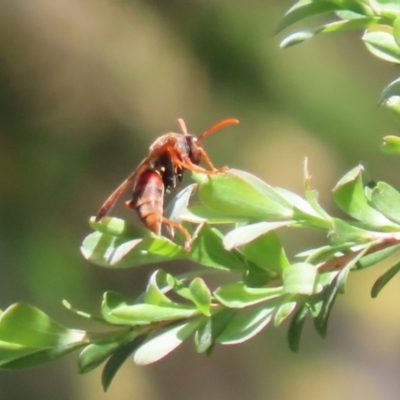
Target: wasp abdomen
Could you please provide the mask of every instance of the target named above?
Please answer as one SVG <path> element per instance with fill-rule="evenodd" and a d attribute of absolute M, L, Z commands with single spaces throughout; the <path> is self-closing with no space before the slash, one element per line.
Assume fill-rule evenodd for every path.
<path fill-rule="evenodd" d="M 147 227 L 149 229 L 158 235 L 161 234 L 161 228 L 163 213 L 164 184 L 160 175 L 153 170 L 149 170 L 141 174 L 137 181 L 133 191 L 133 199 L 125 203 L 128 207 L 136 210 L 139 217 Z"/>

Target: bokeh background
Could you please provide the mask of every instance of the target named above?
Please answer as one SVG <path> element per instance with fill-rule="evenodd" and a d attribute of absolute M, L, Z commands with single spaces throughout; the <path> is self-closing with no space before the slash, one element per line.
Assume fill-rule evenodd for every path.
<path fill-rule="evenodd" d="M 58 321 L 73 328 L 82 323 L 62 308 L 61 300 L 65 298 L 78 308 L 96 311 L 104 290 L 116 290 L 133 298 L 140 293 L 153 267 L 111 271 L 88 264 L 80 255 L 79 245 L 89 231 L 88 220 L 111 191 L 131 172 L 146 153 L 151 142 L 162 133 L 177 130 L 176 118 L 185 118 L 190 130 L 199 133 L 221 119 L 234 116 L 242 123 L 211 136 L 204 145 L 217 166 L 227 165 L 245 169 L 276 185 L 301 193 L 303 158 L 308 157 L 314 185 L 319 190 L 322 204 L 331 212 L 337 212 L 331 200 L 331 188 L 348 169 L 362 162 L 374 180 L 385 180 L 399 188 L 398 160 L 382 154 L 378 148 L 382 137 L 399 129 L 387 111 L 376 108 L 379 92 L 399 71 L 368 54 L 360 40 L 361 32 L 319 37 L 296 47 L 280 51 L 278 38 L 271 33 L 292 2 L 280 0 L 247 1 L 231 0 L 40 0 L 30 1 L 0 0 L 0 308 L 17 301 L 26 301 L 40 307 Z M 129 360 L 119 372 L 108 393 L 102 393 L 99 370 L 86 375 L 78 375 L 75 354 L 31 370 L 0 373 L 0 400 L 39 399 L 78 400 L 105 399 L 165 400 L 242 399 L 399 399 L 400 338 L 399 281 L 397 277 L 374 301 L 368 296 L 372 283 L 388 265 L 351 275 L 346 295 L 337 300 L 326 341 L 319 339 L 309 324 L 306 329 L 300 354 L 291 354 L 285 342 L 287 325 L 277 330 L 269 329 L 243 345 L 218 347 L 211 357 L 196 354 L 190 342 L 157 364 L 138 368 Z M 320 244 L 322 238 L 311 231 L 283 234 L 289 253 Z M 123 206 L 114 211 L 124 216 Z"/>

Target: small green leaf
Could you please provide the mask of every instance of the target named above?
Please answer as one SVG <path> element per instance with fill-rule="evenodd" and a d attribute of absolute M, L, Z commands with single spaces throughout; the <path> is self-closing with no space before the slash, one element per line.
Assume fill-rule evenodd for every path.
<path fill-rule="evenodd" d="M 358 166 L 346 174 L 337 184 L 333 191 L 335 201 L 341 209 L 356 219 L 375 228 L 392 228 L 396 226 L 381 213 L 373 208 L 369 203 L 365 193 L 361 175 L 363 170 L 363 166 Z"/>
<path fill-rule="evenodd" d="M 382 151 L 389 154 L 400 154 L 400 137 L 396 136 L 387 136 L 382 139 L 384 139 L 383 143 L 381 147 Z M 400 105 L 400 96 L 398 99 L 398 104 Z M 399 115 L 400 113 L 400 107 L 399 108 Z"/>
<path fill-rule="evenodd" d="M 231 170 L 224 173 L 213 175 L 202 181 L 199 186 L 199 196 L 201 200 L 206 206 L 219 212 L 221 216 L 238 218 L 250 221 L 260 219 L 265 220 L 290 219 L 293 211 L 289 208 L 285 207 L 286 202 L 277 194 L 273 188 L 257 178 L 241 171 Z"/>
<path fill-rule="evenodd" d="M 148 304 L 159 305 L 172 305 L 174 302 L 167 297 L 164 293 L 167 286 L 165 286 L 167 279 L 167 274 L 161 270 L 156 270 L 151 276 L 149 280 L 144 298 L 144 302 Z M 163 290 L 160 289 L 160 285 L 164 286 Z"/>
<path fill-rule="evenodd" d="M 234 318 L 230 322 L 225 329 L 217 339 L 218 342 L 225 345 L 236 344 L 249 340 L 257 334 L 268 325 L 271 321 L 275 305 L 275 304 L 264 304 L 254 309 L 243 310 Z"/>
<path fill-rule="evenodd" d="M 378 278 L 378 279 L 374 284 L 371 291 L 371 295 L 373 298 L 377 297 L 380 292 L 383 288 L 400 270 L 400 262 L 397 262 L 396 264 L 389 269 L 382 275 Z"/>
<path fill-rule="evenodd" d="M 348 243 L 344 243 L 336 246 L 332 246 L 326 245 L 319 248 L 307 250 L 296 255 L 296 258 L 305 258 L 305 262 L 316 265 L 320 263 L 328 260 L 336 256 L 341 253 L 341 254 L 348 249 L 349 245 Z"/>
<path fill-rule="evenodd" d="M 280 44 L 280 48 L 284 49 L 287 48 L 294 46 L 312 38 L 319 32 L 317 32 L 313 30 L 308 30 L 306 31 L 302 31 L 296 32 L 288 36 L 284 39 L 282 40 Z"/>
<path fill-rule="evenodd" d="M 317 227 L 325 228 L 329 228 L 329 224 L 330 218 L 321 218 L 321 216 L 312 206 L 309 202 L 297 194 L 285 189 L 281 188 L 276 188 L 276 191 L 283 197 L 292 205 L 294 212 L 293 216 L 293 220 L 300 222 L 307 221 L 307 227 L 311 223 Z"/>
<path fill-rule="evenodd" d="M 333 246 L 338 246 L 349 243 L 359 243 L 368 242 L 376 238 L 379 234 L 379 233 L 362 229 L 352 225 L 351 224 L 337 218 L 333 218 L 333 227 L 329 234 L 329 239 Z"/>
<path fill-rule="evenodd" d="M 337 280 L 339 275 L 338 273 L 336 277 L 333 281 L 329 287 L 325 289 L 322 295 L 323 299 L 322 307 L 318 315 L 314 320 L 314 325 L 317 331 L 321 335 L 322 339 L 326 337 L 327 331 L 328 320 L 335 300 L 338 293 L 338 285 Z"/>
<path fill-rule="evenodd" d="M 316 292 L 316 285 L 318 277 L 318 272 L 315 266 L 311 264 L 305 263 L 298 263 L 290 266 L 286 268 L 283 272 L 283 289 L 285 293 L 310 295 Z"/>
<path fill-rule="evenodd" d="M 213 346 L 214 342 L 212 327 L 212 319 L 207 317 L 204 321 L 196 331 L 195 334 L 195 343 L 196 349 L 198 353 L 203 353 L 209 350 Z"/>
<path fill-rule="evenodd" d="M 243 272 L 245 269 L 245 265 L 239 252 L 235 251 L 229 251 L 225 249 L 222 243 L 223 237 L 221 233 L 216 229 L 206 225 L 201 228 L 201 229 L 193 243 L 192 248 L 189 255 L 192 260 L 207 266 L 219 269 Z"/>
<path fill-rule="evenodd" d="M 182 319 L 191 317 L 199 313 L 196 307 L 183 305 L 163 306 L 158 306 L 150 304 L 136 304 L 134 305 L 126 305 L 115 308 L 108 314 L 103 316 L 107 321 L 114 324 L 117 323 L 123 325 L 144 325 L 156 322 Z"/>
<path fill-rule="evenodd" d="M 312 317 L 315 318 L 319 315 L 322 309 L 323 304 L 323 300 L 321 297 L 321 293 L 319 293 L 319 294 L 311 296 L 306 299 L 304 299 L 305 301 L 305 305 L 307 308 Z M 336 272 L 335 270 L 336 274 L 337 276 L 337 270 Z"/>
<path fill-rule="evenodd" d="M 281 48 L 285 48 L 301 43 L 306 40 L 310 39 L 316 35 L 320 33 L 325 33 L 342 32 L 354 30 L 359 30 L 366 29 L 367 27 L 375 25 L 380 22 L 380 18 L 376 17 L 367 17 L 363 18 L 359 18 L 347 20 L 337 21 L 309 30 L 296 32 L 290 35 L 283 40 L 280 45 Z"/>
<path fill-rule="evenodd" d="M 273 319 L 273 323 L 275 327 L 277 327 L 289 317 L 295 309 L 297 305 L 297 301 L 286 301 L 283 303 L 274 310 Z"/>
<path fill-rule="evenodd" d="M 95 344 L 91 344 L 83 349 L 79 356 L 78 363 L 80 373 L 86 373 L 91 371 L 97 367 L 113 354 L 117 348 L 122 344 L 117 341 L 111 342 Z"/>
<path fill-rule="evenodd" d="M 242 308 L 250 306 L 278 297 L 283 293 L 281 287 L 275 288 L 248 288 L 243 283 L 237 282 L 233 282 L 220 287 L 215 291 L 214 295 L 217 300 L 226 307 L 233 308 Z"/>
<path fill-rule="evenodd" d="M 289 221 L 267 222 L 260 222 L 239 227 L 231 231 L 224 237 L 223 241 L 224 247 L 228 250 L 235 248 L 254 241 L 261 236 L 266 234 L 269 232 L 280 228 L 289 226 L 295 223 L 295 221 Z"/>
<path fill-rule="evenodd" d="M 54 360 L 80 348 L 85 345 L 85 342 L 79 342 L 71 343 L 50 348 L 29 348 L 25 347 L 19 349 L 15 348 L 11 350 L 10 346 L 4 346 L 4 342 L 0 342 L 0 364 L 1 368 L 9 370 L 16 370 L 29 368 Z"/>
<path fill-rule="evenodd" d="M 212 314 L 211 318 L 204 318 L 202 323 L 197 330 L 195 336 L 195 342 L 196 348 L 199 353 L 210 352 L 214 344 L 216 339 L 223 331 L 232 319 L 237 315 L 238 311 L 233 309 L 224 308 Z"/>
<path fill-rule="evenodd" d="M 272 231 L 245 245 L 242 251 L 246 258 L 251 261 L 264 270 L 271 272 L 281 273 L 284 269 L 290 265 L 290 263 L 286 256 L 285 252 L 276 233 Z"/>
<path fill-rule="evenodd" d="M 121 321 L 118 319 L 113 317 L 112 312 L 114 309 L 118 309 L 120 307 L 125 306 L 129 304 L 127 299 L 116 293 L 111 291 L 106 291 L 103 296 L 103 300 L 101 306 L 101 313 L 103 317 L 108 323 L 115 324 L 121 324 Z"/>
<path fill-rule="evenodd" d="M 396 245 L 389 247 L 372 253 L 365 256 L 358 261 L 355 269 L 358 270 L 364 269 L 374 265 L 389 257 L 392 254 L 397 251 L 400 247 L 400 245 Z"/>
<path fill-rule="evenodd" d="M 16 360 L 20 360 L 26 357 L 36 353 L 42 350 L 37 348 L 31 347 L 27 347 L 22 345 L 11 343 L 0 341 L 0 368 L 7 368 L 8 364 Z"/>
<path fill-rule="evenodd" d="M 240 222 L 246 222 L 249 220 L 246 218 L 231 217 L 222 215 L 217 211 L 212 209 L 201 203 L 192 203 L 188 208 L 182 211 L 181 216 L 181 220 L 197 224 L 207 223 L 212 224 L 228 224 Z"/>
<path fill-rule="evenodd" d="M 400 78 L 393 80 L 389 85 L 385 87 L 381 94 L 378 104 L 381 105 L 385 102 L 394 97 L 399 97 L 400 95 Z"/>
<path fill-rule="evenodd" d="M 382 14 L 388 16 L 392 15 L 394 18 L 397 17 L 400 12 L 400 6 L 397 0 L 369 0 L 369 2 L 371 6 L 377 13 Z"/>
<path fill-rule="evenodd" d="M 369 51 L 377 57 L 389 62 L 396 63 L 400 63 L 400 48 L 397 44 L 394 38 L 393 32 L 393 28 L 389 26 L 383 25 L 376 25 L 368 28 L 364 34 L 362 39 L 363 39 Z"/>
<path fill-rule="evenodd" d="M 212 299 L 210 291 L 203 279 L 198 277 L 191 282 L 189 287 L 191 295 L 191 299 L 202 313 L 207 316 L 210 316 L 211 299 Z"/>
<path fill-rule="evenodd" d="M 111 217 L 105 217 L 97 223 L 95 217 L 91 217 L 89 221 L 90 226 L 95 230 L 102 233 L 108 234 L 113 236 L 120 237 L 127 239 L 139 238 L 145 236 L 150 236 L 151 232 L 143 228 L 129 224 L 125 221 L 119 218 Z"/>
<path fill-rule="evenodd" d="M 297 353 L 299 351 L 300 341 L 301 336 L 304 325 L 308 312 L 307 306 L 301 306 L 296 312 L 291 321 L 288 331 L 288 342 L 290 350 Z"/>
<path fill-rule="evenodd" d="M 293 24 L 303 19 L 322 14 L 342 9 L 340 6 L 332 2 L 314 2 L 300 3 L 300 2 L 294 6 L 286 13 L 284 17 L 278 25 L 274 33 L 278 33 Z"/>
<path fill-rule="evenodd" d="M 197 187 L 197 184 L 191 184 L 179 192 L 169 204 L 165 211 L 165 216 L 171 220 L 181 222 L 181 216 L 184 211 L 188 207 L 189 201 L 193 193 Z"/>
<path fill-rule="evenodd" d="M 376 186 L 373 189 L 371 195 L 371 202 L 372 206 L 384 215 L 389 219 L 395 223 L 400 224 L 400 193 L 395 189 L 391 186 L 384 182 L 378 182 Z"/>
<path fill-rule="evenodd" d="M 142 344 L 146 337 L 147 336 L 141 336 L 136 338 L 128 343 L 118 348 L 112 355 L 107 362 L 103 370 L 102 377 L 102 383 L 104 391 L 107 391 L 115 375 L 119 369 L 128 357 Z"/>
<path fill-rule="evenodd" d="M 201 320 L 197 319 L 192 321 L 186 321 L 173 326 L 165 328 L 146 340 L 136 351 L 134 355 L 134 362 L 139 365 L 147 365 L 157 361 L 166 356 L 181 344 L 185 340 L 189 337 L 198 326 Z"/>
<path fill-rule="evenodd" d="M 83 255 L 87 260 L 104 267 L 122 268 L 177 259 L 183 259 L 187 258 L 187 253 L 179 246 L 167 238 L 160 236 L 134 239 L 130 240 L 125 237 L 112 235 L 107 233 L 95 232 L 86 237 L 82 244 L 81 251 Z"/>
<path fill-rule="evenodd" d="M 7 308 L 1 316 L 0 321 L 0 341 L 12 343 L 35 348 L 49 348 L 69 345 L 73 343 L 83 343 L 86 339 L 86 331 L 70 330 L 65 328 L 51 320 L 48 316 L 38 309 L 27 304 L 18 303 Z"/>
<path fill-rule="evenodd" d="M 63 306 L 70 311 L 84 318 L 91 319 L 95 319 L 91 314 L 75 309 L 72 306 L 68 301 L 64 299 L 62 302 Z"/>
<path fill-rule="evenodd" d="M 154 322 L 171 320 L 190 317 L 197 314 L 198 312 L 197 308 L 192 306 L 179 304 L 174 302 L 157 305 L 151 304 L 137 304 L 131 305 L 127 303 L 126 299 L 113 292 L 106 292 L 104 295 L 103 301 L 101 309 L 102 315 L 106 321 L 112 324 L 125 325 L 145 325 Z"/>
<path fill-rule="evenodd" d="M 259 288 L 264 287 L 272 281 L 277 278 L 276 273 L 272 273 L 260 267 L 249 260 L 247 262 L 248 266 L 248 270 L 246 272 L 243 277 L 243 281 L 246 286 L 250 288 Z"/>
<path fill-rule="evenodd" d="M 343 294 L 344 292 L 345 294 L 345 287 L 348 275 L 351 269 L 353 269 L 357 264 L 373 246 L 379 242 L 380 241 L 373 241 L 371 242 L 366 244 L 361 250 L 359 249 L 355 256 L 352 258 L 350 260 L 339 273 L 336 280 L 337 280 L 337 284 L 338 292 Z"/>

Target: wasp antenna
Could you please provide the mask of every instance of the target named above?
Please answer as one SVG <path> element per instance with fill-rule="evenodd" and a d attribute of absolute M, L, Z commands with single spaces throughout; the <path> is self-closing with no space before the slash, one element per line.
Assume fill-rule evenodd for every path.
<path fill-rule="evenodd" d="M 182 132 L 185 137 L 186 135 L 187 137 L 188 133 L 187 129 L 186 124 L 183 119 L 179 118 L 178 119 L 178 123 Z"/>
<path fill-rule="evenodd" d="M 230 125 L 238 124 L 239 122 L 239 120 L 234 118 L 230 118 L 219 122 L 200 135 L 197 138 L 199 142 L 216 131 Z"/>

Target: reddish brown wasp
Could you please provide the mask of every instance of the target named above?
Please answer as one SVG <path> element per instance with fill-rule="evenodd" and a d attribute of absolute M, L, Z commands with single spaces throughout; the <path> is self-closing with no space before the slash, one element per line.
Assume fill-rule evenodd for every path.
<path fill-rule="evenodd" d="M 185 122 L 181 119 L 178 120 L 182 133 L 167 133 L 158 138 L 150 147 L 149 154 L 139 165 L 136 169 L 110 196 L 101 207 L 96 217 L 96 221 L 100 221 L 110 210 L 115 203 L 128 187 L 133 186 L 132 200 L 126 202 L 127 206 L 137 211 L 139 217 L 148 229 L 160 236 L 162 223 L 178 230 L 185 236 L 185 248 L 190 249 L 191 237 L 188 231 L 179 223 L 168 219 L 163 216 L 163 202 L 165 193 L 177 187 L 182 180 L 184 171 L 189 170 L 210 175 L 223 171 L 215 168 L 201 144 L 203 139 L 220 129 L 226 126 L 239 123 L 238 119 L 225 119 L 198 136 L 188 133 Z M 209 170 L 199 166 L 202 160 L 211 168 Z"/>

